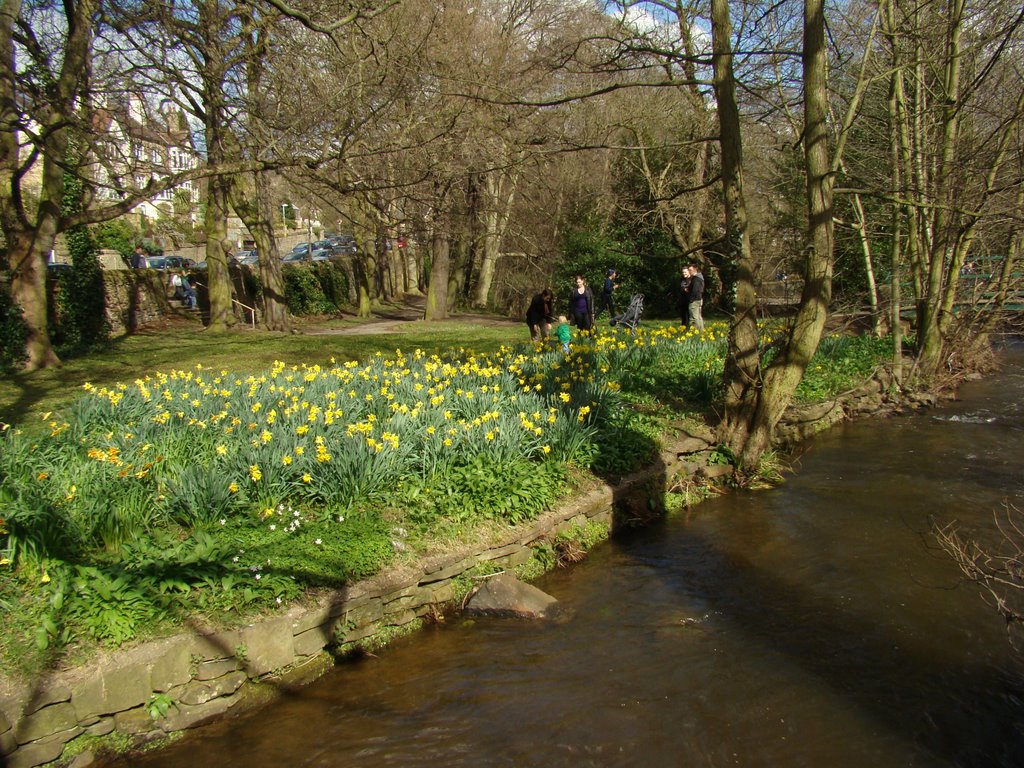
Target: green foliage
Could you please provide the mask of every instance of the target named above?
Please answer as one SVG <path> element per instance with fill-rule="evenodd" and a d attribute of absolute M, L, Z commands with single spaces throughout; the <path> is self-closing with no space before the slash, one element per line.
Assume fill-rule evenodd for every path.
<path fill-rule="evenodd" d="M 230 560 L 241 565 L 254 581 L 264 581 L 273 574 L 311 586 L 337 586 L 376 573 L 393 558 L 392 531 L 380 516 L 369 510 L 357 512 L 330 507 L 316 510 L 281 505 L 265 510 L 258 522 L 245 524 L 234 532 L 234 548 Z"/>
<path fill-rule="evenodd" d="M 313 262 L 311 268 L 319 284 L 327 303 L 336 309 L 348 302 L 348 284 L 347 275 L 341 267 L 332 262 Z"/>
<path fill-rule="evenodd" d="M 24 321 L 21 309 L 14 302 L 10 294 L 9 285 L 0 278 L 0 371 L 10 373 L 20 367 L 27 359 L 26 344 L 28 329 Z"/>
<path fill-rule="evenodd" d="M 85 633 L 94 640 L 114 648 L 139 635 L 141 629 L 150 625 L 163 611 L 162 602 L 144 588 L 144 584 L 115 568 L 106 569 L 90 566 L 74 566 L 66 585 L 68 608 L 65 620 L 68 624 Z"/>
<path fill-rule="evenodd" d="M 493 519 L 512 524 L 531 519 L 554 503 L 562 491 L 565 479 L 565 465 L 552 461 L 537 464 L 526 460 L 509 461 L 496 466 L 488 457 L 480 454 L 452 466 L 425 481 L 412 480 L 403 484 L 399 490 L 402 500 L 408 507 L 409 520 L 426 530 L 440 521 L 462 525 L 485 519 Z"/>
<path fill-rule="evenodd" d="M 836 335 L 823 338 L 795 394 L 795 400 L 802 402 L 815 402 L 830 398 L 855 387 L 869 378 L 878 366 L 879 361 L 892 358 L 892 341 L 889 337 L 880 339 L 869 335 L 859 336 Z"/>
<path fill-rule="evenodd" d="M 595 301 L 599 296 L 604 277 L 608 268 L 619 265 L 623 258 L 623 246 L 615 237 L 596 225 L 588 226 L 593 217 L 583 217 L 575 220 L 577 225 L 566 230 L 562 237 L 560 248 L 562 257 L 555 275 L 555 285 L 564 286 L 563 292 L 556 291 L 556 301 L 562 302 L 573 284 L 575 274 L 584 274 L 595 293 Z"/>
<path fill-rule="evenodd" d="M 336 312 L 347 296 L 347 279 L 341 267 L 330 262 L 314 262 L 310 264 L 290 264 L 283 267 L 286 301 L 290 312 L 295 315 L 322 314 Z"/>
<path fill-rule="evenodd" d="M 150 696 L 145 705 L 146 710 L 150 717 L 155 721 L 165 717 L 172 708 L 178 708 L 173 699 L 167 693 L 155 693 Z"/>
<path fill-rule="evenodd" d="M 603 477 L 620 477 L 648 463 L 656 454 L 660 446 L 659 437 L 660 431 L 657 421 L 651 417 L 627 408 L 614 411 L 608 419 L 600 425 L 599 432 L 595 440 L 598 449 L 591 465 L 592 472 Z"/>
<path fill-rule="evenodd" d="M 55 339 L 62 354 L 86 351 L 106 341 L 109 335 L 109 324 L 106 317 L 106 303 L 104 277 L 98 259 L 98 248 L 88 227 L 78 226 L 66 232 L 66 240 L 71 258 L 72 270 L 61 275 L 59 284 L 57 322 Z M 76 175 L 65 175 L 65 184 L 62 210 L 65 215 L 82 210 L 83 182 Z M 72 142 L 69 152 L 75 153 L 75 142 Z"/>
<path fill-rule="evenodd" d="M 95 225 L 92 230 L 93 238 L 97 249 L 115 250 L 129 263 L 135 247 L 141 240 L 142 236 L 140 231 L 125 218 L 120 218 Z"/>

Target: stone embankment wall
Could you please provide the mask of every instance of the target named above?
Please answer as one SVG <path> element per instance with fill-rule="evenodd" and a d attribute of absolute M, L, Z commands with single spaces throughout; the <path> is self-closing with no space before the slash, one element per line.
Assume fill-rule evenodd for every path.
<path fill-rule="evenodd" d="M 616 516 L 650 515 L 651 505 L 663 503 L 665 489 L 675 473 L 690 469 L 694 460 L 703 465 L 710 444 L 701 438 L 687 438 L 662 456 L 662 460 L 614 487 L 603 485 L 533 523 L 510 530 L 503 539 L 483 549 L 472 548 L 435 557 L 411 567 L 395 570 L 327 594 L 313 605 L 292 607 L 285 613 L 239 628 L 215 632 L 193 631 L 110 654 L 82 668 L 53 673 L 19 689 L 0 694 L 0 749 L 8 768 L 31 768 L 60 758 L 68 742 L 83 734 L 101 736 L 117 731 L 143 741 L 206 723 L 227 713 L 243 711 L 272 697 L 277 691 L 317 678 L 334 663 L 329 650 L 405 627 L 461 596 L 459 581 L 483 567 L 492 574 L 525 563 L 555 535 L 593 522 L 612 527 Z"/>
<path fill-rule="evenodd" d="M 331 651 L 350 643 L 392 633 L 435 611 L 461 594 L 459 580 L 483 567 L 493 573 L 525 563 L 555 535 L 594 522 L 613 528 L 617 520 L 646 520 L 663 508 L 666 489 L 687 478 L 705 483 L 733 472 L 729 465 L 707 465 L 712 446 L 710 432 L 697 436 L 682 433 L 654 464 L 614 486 L 603 485 L 529 525 L 509 530 L 505 538 L 485 548 L 468 548 L 380 575 L 326 595 L 312 605 L 294 606 L 284 613 L 240 628 L 215 632 L 191 631 L 109 655 L 81 668 L 51 674 L 19 689 L 0 694 L 0 751 L 7 768 L 31 768 L 60 758 L 68 742 L 84 734 L 99 736 L 118 731 L 141 742 L 206 723 L 227 713 L 239 712 L 268 700 L 278 691 L 315 679 L 333 665 Z M 783 441 L 795 443 L 847 417 L 890 412 L 899 407 L 888 398 L 889 383 L 874 379 L 837 401 L 789 410 L 779 428 Z M 933 399 L 923 395 L 908 405 L 931 405 Z"/>

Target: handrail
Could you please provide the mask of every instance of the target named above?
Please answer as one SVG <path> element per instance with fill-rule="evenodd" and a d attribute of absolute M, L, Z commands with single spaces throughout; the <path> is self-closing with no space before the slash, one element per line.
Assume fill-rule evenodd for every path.
<path fill-rule="evenodd" d="M 232 297 L 231 300 L 233 304 L 236 304 L 250 311 L 251 317 L 251 324 L 254 331 L 256 328 L 255 313 L 256 309 L 245 304 Z M 208 287 L 203 284 L 197 281 L 196 280 L 195 285 L 203 287 Z"/>
<path fill-rule="evenodd" d="M 232 297 L 233 304 L 236 304 L 249 310 L 251 314 L 251 321 L 253 330 L 257 329 L 256 328 L 255 315 L 255 308 L 247 305 L 243 303 Z"/>

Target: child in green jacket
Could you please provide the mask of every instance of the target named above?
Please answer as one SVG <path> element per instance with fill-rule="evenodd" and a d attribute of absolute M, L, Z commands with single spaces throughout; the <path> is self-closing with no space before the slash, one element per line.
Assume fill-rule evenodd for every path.
<path fill-rule="evenodd" d="M 568 352 L 571 339 L 572 339 L 572 332 L 565 315 L 559 315 L 558 320 L 559 324 L 556 330 L 556 336 L 562 344 L 563 352 Z"/>

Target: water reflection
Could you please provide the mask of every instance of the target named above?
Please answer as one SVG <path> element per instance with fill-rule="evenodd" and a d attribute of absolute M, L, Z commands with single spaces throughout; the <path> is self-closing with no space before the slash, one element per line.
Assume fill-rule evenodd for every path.
<path fill-rule="evenodd" d="M 261 713 L 221 724 L 165 752 L 130 763 L 139 766 L 352 766 L 482 765 L 497 766 L 873 766 L 1019 766 L 1023 746 L 1022 663 L 1009 646 L 1001 621 L 933 542 L 932 525 L 956 518 L 972 529 L 990 527 L 992 512 L 1007 501 L 1024 507 L 1024 358 L 1018 354 L 1007 374 L 966 387 L 963 401 L 938 411 L 846 426 L 823 437 L 802 457 L 798 474 L 779 490 L 713 499 L 690 514 L 616 539 L 571 571 L 551 574 L 539 585 L 572 608 L 572 620 L 558 624 L 527 624 L 511 621 L 456 622 L 402 641 L 376 658 L 349 665 Z"/>

